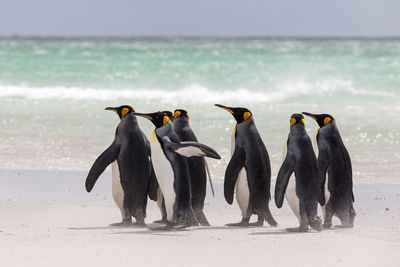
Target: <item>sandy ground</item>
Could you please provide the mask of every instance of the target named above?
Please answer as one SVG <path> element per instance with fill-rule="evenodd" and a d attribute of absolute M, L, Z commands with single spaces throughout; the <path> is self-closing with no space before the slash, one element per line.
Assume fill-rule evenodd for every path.
<path fill-rule="evenodd" d="M 86 193 L 83 186 L 86 173 L 81 172 L 31 171 L 4 171 L 0 172 L 0 266 L 241 266 L 245 265 L 280 266 L 400 266 L 400 184 L 355 183 L 355 191 L 357 216 L 355 229 L 331 229 L 319 233 L 312 231 L 304 234 L 286 232 L 284 228 L 297 226 L 298 222 L 286 204 L 279 211 L 271 201 L 272 212 L 279 225 L 275 228 L 267 226 L 256 228 L 231 228 L 223 225 L 240 220 L 238 205 L 228 206 L 223 200 L 221 180 L 216 183 L 217 193 L 215 197 L 207 196 L 205 211 L 212 227 L 195 227 L 182 231 L 151 231 L 145 228 L 123 227 L 113 227 L 109 224 L 120 221 L 120 214 L 111 197 L 111 177 L 108 173 L 103 176 L 90 194 Z M 146 220 L 149 224 L 160 217 L 159 212 L 154 202 L 150 202 L 148 208 L 148 216 Z"/>

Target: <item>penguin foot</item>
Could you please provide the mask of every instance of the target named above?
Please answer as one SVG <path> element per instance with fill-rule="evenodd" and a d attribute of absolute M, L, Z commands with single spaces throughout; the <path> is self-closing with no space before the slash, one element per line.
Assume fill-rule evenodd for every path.
<path fill-rule="evenodd" d="M 315 216 L 313 220 L 309 222 L 310 226 L 317 231 L 322 231 L 322 220 L 319 216 Z"/>
<path fill-rule="evenodd" d="M 226 224 L 226 226 L 237 227 L 248 227 L 249 225 L 249 223 L 240 222 L 238 223 L 230 223 Z"/>
<path fill-rule="evenodd" d="M 355 226 L 353 225 L 336 225 L 333 227 L 338 228 L 352 228 Z"/>
<path fill-rule="evenodd" d="M 113 223 L 109 225 L 111 226 L 117 226 L 122 227 L 131 226 L 133 225 L 131 221 L 123 221 L 119 223 Z"/>
<path fill-rule="evenodd" d="M 253 227 L 261 227 L 265 224 L 262 222 L 256 221 L 258 222 L 249 223 L 248 226 Z"/>
<path fill-rule="evenodd" d="M 170 231 L 174 229 L 173 226 L 175 225 L 169 222 L 168 223 L 168 224 L 164 226 L 158 227 L 146 227 L 150 230 L 155 231 Z"/>
<path fill-rule="evenodd" d="M 183 226 L 183 228 L 185 228 L 193 226 L 198 226 L 199 223 L 198 222 L 194 216 L 184 216 L 186 217 L 180 216 L 182 217 L 178 218 L 175 225 L 178 226 Z"/>
<path fill-rule="evenodd" d="M 285 229 L 289 232 L 294 232 L 303 233 L 308 232 L 308 226 L 307 228 L 303 227 L 296 227 L 292 228 L 287 228 Z"/>
<path fill-rule="evenodd" d="M 328 229 L 331 228 L 332 224 L 330 223 L 324 223 L 323 226 L 324 229 Z"/>
<path fill-rule="evenodd" d="M 153 223 L 167 224 L 170 222 L 166 219 L 164 218 L 162 219 L 153 221 Z"/>
<path fill-rule="evenodd" d="M 237 223 L 232 223 L 226 224 L 226 226 L 237 227 L 248 227 L 249 225 L 249 223 L 250 217 L 248 218 L 242 218 L 241 222 Z"/>
<path fill-rule="evenodd" d="M 132 223 L 132 226 L 137 227 L 146 227 L 146 224 L 143 222 L 135 222 L 137 223 Z"/>

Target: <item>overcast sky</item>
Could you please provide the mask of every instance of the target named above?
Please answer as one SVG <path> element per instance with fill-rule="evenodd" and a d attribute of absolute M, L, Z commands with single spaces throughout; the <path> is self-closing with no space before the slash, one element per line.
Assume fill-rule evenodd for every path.
<path fill-rule="evenodd" d="M 83 36 L 368 36 L 400 36 L 400 0 L 195 0 L 144 0 L 140 1 L 132 0 L 0 0 L 0 35 Z"/>

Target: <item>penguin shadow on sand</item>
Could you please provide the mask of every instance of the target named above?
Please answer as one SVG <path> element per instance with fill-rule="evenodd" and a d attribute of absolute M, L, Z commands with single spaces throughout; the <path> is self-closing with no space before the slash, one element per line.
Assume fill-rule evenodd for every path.
<path fill-rule="evenodd" d="M 301 232 L 295 231 L 293 230 L 297 228 L 281 228 L 275 229 L 271 228 L 270 227 L 271 231 L 264 232 L 257 232 L 249 233 L 249 235 L 290 235 L 295 234 L 293 235 L 300 234 L 320 234 L 334 231 L 332 232 L 338 233 L 344 231 L 348 229 L 352 229 L 352 228 L 341 226 L 343 225 L 336 225 L 331 228 L 326 228 L 321 231 L 319 231 L 312 229 L 312 228 L 305 232 Z"/>
<path fill-rule="evenodd" d="M 80 227 L 69 227 L 65 229 L 72 230 L 102 230 L 121 229 L 146 229 L 146 227 L 145 225 L 141 225 L 129 224 L 123 225 L 119 223 L 113 223 L 113 224 L 101 226 Z"/>

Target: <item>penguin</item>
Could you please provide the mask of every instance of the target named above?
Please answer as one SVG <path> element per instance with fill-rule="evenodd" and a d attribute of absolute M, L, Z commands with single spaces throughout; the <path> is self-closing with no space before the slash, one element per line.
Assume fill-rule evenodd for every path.
<path fill-rule="evenodd" d="M 192 206 L 197 219 L 201 225 L 206 226 L 210 226 L 210 225 L 203 211 L 204 205 L 204 201 L 206 194 L 207 178 L 206 169 L 207 167 L 205 159 L 202 157 L 192 157 L 188 159 L 189 170 L 191 179 L 191 196 Z M 178 109 L 174 111 L 173 120 L 173 129 L 177 135 L 180 141 L 191 141 L 198 142 L 198 140 L 194 133 L 190 127 L 189 122 L 189 115 L 186 110 Z"/>
<path fill-rule="evenodd" d="M 324 198 L 324 202 L 322 208 L 324 219 L 323 228 L 330 228 L 332 225 L 332 219 L 333 215 L 337 216 L 340 220 L 343 227 L 353 227 L 356 214 L 353 206 L 354 200 L 352 174 L 352 166 L 350 156 L 343 142 L 334 118 L 329 114 L 312 114 L 304 111 L 303 114 L 308 116 L 316 121 L 320 127 L 316 133 L 316 139 L 319 153 L 318 154 L 319 173 L 321 181 L 321 194 Z M 325 178 L 328 174 L 328 179 Z"/>
<path fill-rule="evenodd" d="M 157 193 L 157 202 L 156 202 L 161 214 L 162 218 L 160 220 L 152 221 L 155 223 L 168 223 L 166 211 L 165 204 L 162 192 L 161 187 L 158 186 Z M 169 121 L 173 121 L 173 113 L 170 111 L 161 111 L 171 120 Z"/>
<path fill-rule="evenodd" d="M 303 115 L 299 114 L 292 114 L 290 121 L 290 130 L 287 141 L 286 148 L 287 146 L 286 156 L 278 173 L 275 188 L 275 203 L 278 208 L 282 207 L 284 197 L 285 195 L 290 207 L 297 217 L 301 225 L 297 228 L 288 228 L 287 231 L 308 232 L 309 225 L 317 231 L 322 231 L 322 220 L 317 215 L 318 202 L 320 199 L 320 182 L 318 174 L 318 165 L 316 157 L 314 153 L 311 141 L 305 130 L 305 123 Z M 291 175 L 294 171 L 294 177 Z"/>
<path fill-rule="evenodd" d="M 232 114 L 237 123 L 234 129 L 231 142 L 231 150 L 232 156 L 225 173 L 224 188 L 224 195 L 227 202 L 232 205 L 235 188 L 236 190 L 236 198 L 242 214 L 242 220 L 238 223 L 226 224 L 229 226 L 239 226 L 243 227 L 250 226 L 263 226 L 265 219 L 270 226 L 277 226 L 277 222 L 273 218 L 269 208 L 270 192 L 271 172 L 269 156 L 266 148 L 256 127 L 252 112 L 246 108 L 240 107 L 228 107 L 218 104 L 214 105 L 221 108 Z M 253 213 L 258 215 L 258 222 L 249 224 L 250 217 Z"/>
<path fill-rule="evenodd" d="M 205 145 L 195 142 L 181 142 L 176 134 L 173 130 L 173 126 L 168 116 L 163 112 L 156 112 L 154 113 L 134 113 L 134 115 L 144 117 L 150 120 L 156 127 L 152 134 L 150 140 L 153 164 L 158 183 L 162 190 L 167 216 L 169 222 L 165 229 L 171 229 L 172 227 L 179 226 L 183 228 L 198 225 L 198 221 L 192 208 L 191 197 L 191 182 L 188 163 L 186 158 L 194 156 L 204 156 L 216 159 L 221 159 L 216 151 Z"/>
<path fill-rule="evenodd" d="M 102 174 L 108 165 L 112 163 L 112 194 L 115 202 L 121 211 L 122 219 L 122 223 L 112 225 L 125 225 L 132 224 L 132 215 L 136 220 L 136 225 L 140 226 L 145 224 L 144 220 L 146 216 L 147 195 L 154 201 L 157 197 L 157 189 L 158 185 L 152 165 L 150 144 L 143 132 L 139 128 L 136 117 L 131 114 L 135 112 L 131 106 L 126 105 L 118 107 L 107 107 L 106 110 L 111 110 L 118 114 L 121 120 L 116 130 L 114 142 L 96 159 L 87 176 L 85 185 L 87 192 L 91 191 L 100 175 Z"/>

